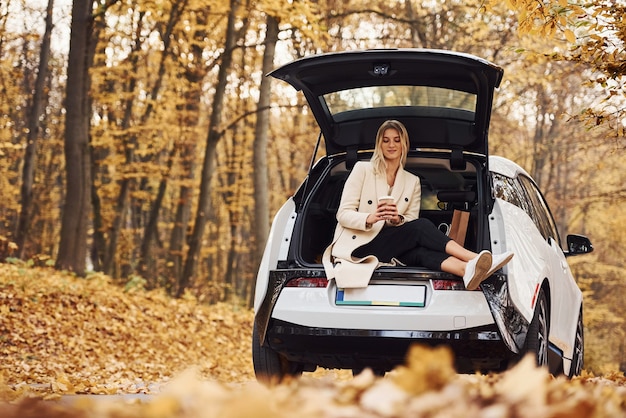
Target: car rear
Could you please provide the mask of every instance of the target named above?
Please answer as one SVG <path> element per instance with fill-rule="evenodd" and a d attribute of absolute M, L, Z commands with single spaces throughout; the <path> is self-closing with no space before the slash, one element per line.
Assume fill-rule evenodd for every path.
<path fill-rule="evenodd" d="M 346 299 L 347 289 L 337 289 L 333 280 L 324 287 L 312 288 L 293 287 L 288 283 L 279 296 L 268 325 L 266 337 L 268 345 L 291 361 L 307 365 L 306 369 L 319 366 L 328 368 L 359 369 L 370 367 L 376 370 L 388 370 L 404 361 L 405 352 L 411 344 L 446 345 L 455 350 L 459 371 L 466 371 L 502 369 L 507 354 L 496 328 L 486 300 L 481 291 L 465 291 L 461 282 L 445 278 L 399 278 L 413 273 L 395 273 L 383 270 L 376 273 L 368 287 L 369 296 Z M 416 294 L 424 294 L 423 304 L 419 297 L 415 298 Z M 372 300 L 381 294 L 381 300 Z M 294 280 L 302 282 L 301 277 Z M 317 285 L 322 286 L 322 280 Z"/>
<path fill-rule="evenodd" d="M 467 291 L 459 277 L 418 266 L 383 266 L 376 270 L 367 287 L 362 289 L 338 289 L 335 282 L 327 280 L 321 263 L 322 253 L 332 240 L 343 186 L 355 162 L 371 158 L 377 128 L 387 119 L 397 119 L 406 126 L 411 141 L 406 169 L 420 177 L 422 193 L 420 217 L 429 219 L 444 231 L 450 230 L 456 210 L 466 219 L 461 244 L 472 250 L 491 249 L 487 216 L 493 202 L 489 180 L 487 135 L 494 90 L 502 79 L 503 69 L 472 55 L 434 50 L 397 49 L 342 52 L 308 57 L 286 64 L 270 73 L 303 93 L 320 128 L 317 150 L 324 138 L 325 155 L 312 166 L 303 184 L 281 209 L 274 220 L 258 276 L 255 297 L 255 328 L 253 338 L 253 355 L 257 375 L 283 376 L 319 367 L 359 369 L 369 366 L 381 372 L 403 362 L 407 348 L 413 343 L 446 344 L 455 350 L 459 370 L 497 369 L 504 366 L 510 356 L 511 337 L 503 341 L 499 331 L 507 314 L 500 315 L 500 306 L 506 305 L 505 277 L 499 273 L 490 279 L 489 292 Z"/>
<path fill-rule="evenodd" d="M 369 367 L 383 371 L 403 362 L 407 348 L 412 344 L 447 345 L 455 351 L 458 369 L 468 371 L 504 368 L 510 354 L 501 340 L 487 300 L 482 291 L 467 291 L 460 277 L 418 266 L 383 266 L 376 270 L 367 287 L 358 289 L 339 289 L 334 280 L 327 280 L 320 261 L 324 249 L 330 243 L 336 222 L 335 218 L 343 185 L 349 173 L 349 165 L 343 157 L 326 159 L 317 164 L 324 166 L 307 195 L 297 195 L 294 207 L 294 226 L 288 235 L 292 237 L 286 258 L 277 262 L 277 268 L 269 271 L 268 306 L 257 316 L 264 329 L 264 342 L 276 352 L 307 370 L 317 367 L 359 369 Z M 488 234 L 484 217 L 485 210 L 477 195 L 484 192 L 482 166 L 479 159 L 469 159 L 464 170 L 452 169 L 449 153 L 413 152 L 407 161 L 407 169 L 422 179 L 423 202 L 420 216 L 428 218 L 445 232 L 449 230 L 455 210 L 469 214 L 463 244 L 472 249 L 481 247 Z"/>

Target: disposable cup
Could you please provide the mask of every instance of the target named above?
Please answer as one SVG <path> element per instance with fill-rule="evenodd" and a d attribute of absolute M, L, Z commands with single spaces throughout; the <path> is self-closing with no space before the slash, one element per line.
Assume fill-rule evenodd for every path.
<path fill-rule="evenodd" d="M 394 198 L 391 196 L 382 196 L 378 198 L 378 203 L 380 204 L 385 203 L 387 204 L 392 203 L 394 202 Z"/>

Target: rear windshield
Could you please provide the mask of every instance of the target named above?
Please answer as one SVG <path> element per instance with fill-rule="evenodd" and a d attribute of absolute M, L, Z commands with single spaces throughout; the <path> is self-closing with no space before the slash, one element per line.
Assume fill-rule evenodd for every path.
<path fill-rule="evenodd" d="M 443 88 L 426 86 L 371 86 L 345 90 L 329 93 L 323 96 L 331 114 L 335 114 L 358 109 L 409 106 L 432 107 L 461 109 L 475 112 L 476 102 L 476 95 L 471 93 Z"/>

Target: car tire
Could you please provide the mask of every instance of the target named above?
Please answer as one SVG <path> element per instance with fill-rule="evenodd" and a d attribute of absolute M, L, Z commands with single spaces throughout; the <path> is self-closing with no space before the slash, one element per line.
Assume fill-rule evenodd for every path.
<path fill-rule="evenodd" d="M 548 366 L 548 340 L 550 324 L 549 323 L 549 316 L 547 300 L 543 291 L 544 290 L 540 290 L 538 296 L 534 314 L 527 333 L 524 351 L 526 355 L 531 354 L 534 356 L 537 366 Z"/>
<path fill-rule="evenodd" d="M 576 332 L 571 367 L 568 376 L 571 378 L 579 375 L 582 371 L 584 363 L 584 331 L 583 318 L 582 307 L 579 315 Z"/>
<path fill-rule="evenodd" d="M 279 383 L 289 376 L 296 377 L 301 375 L 303 370 L 302 366 L 297 363 L 291 362 L 281 355 L 273 350 L 269 347 L 261 345 L 259 335 L 257 331 L 257 325 L 255 320 L 253 328 L 252 345 L 253 364 L 255 375 L 258 381 L 267 385 L 271 385 Z"/>
<path fill-rule="evenodd" d="M 387 372 L 386 370 L 377 368 L 370 368 L 374 376 L 383 377 L 384 377 Z M 366 368 L 354 368 L 353 367 L 352 372 L 353 377 L 355 377 L 362 373 L 365 369 Z"/>

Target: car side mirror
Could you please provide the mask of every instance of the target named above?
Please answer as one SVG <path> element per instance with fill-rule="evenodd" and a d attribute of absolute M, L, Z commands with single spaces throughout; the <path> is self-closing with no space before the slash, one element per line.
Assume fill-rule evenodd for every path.
<path fill-rule="evenodd" d="M 573 235 L 567 235 L 567 245 L 568 251 L 565 255 L 570 256 L 591 253 L 593 250 L 593 246 L 590 241 L 588 237 L 580 235 Z"/>

